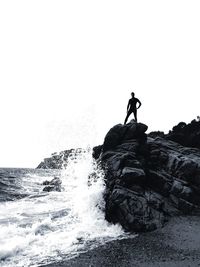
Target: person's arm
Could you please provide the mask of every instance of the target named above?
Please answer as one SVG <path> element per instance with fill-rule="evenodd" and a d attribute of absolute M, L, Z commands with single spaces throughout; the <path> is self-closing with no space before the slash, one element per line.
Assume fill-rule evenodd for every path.
<path fill-rule="evenodd" d="M 138 105 L 137 109 L 139 109 L 142 104 L 138 98 L 139 107 Z"/>

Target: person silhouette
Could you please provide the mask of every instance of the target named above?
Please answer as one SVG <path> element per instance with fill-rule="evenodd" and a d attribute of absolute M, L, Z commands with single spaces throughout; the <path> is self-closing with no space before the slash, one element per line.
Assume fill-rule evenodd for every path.
<path fill-rule="evenodd" d="M 127 115 L 124 122 L 125 125 L 128 119 L 132 112 L 134 115 L 135 120 L 137 123 L 137 109 L 140 108 L 141 104 L 140 100 L 136 98 L 135 99 L 135 95 L 132 91 L 131 96 L 132 96 L 131 100 L 130 98 L 127 106 Z M 139 105 L 137 108 L 137 103 L 139 103 Z"/>

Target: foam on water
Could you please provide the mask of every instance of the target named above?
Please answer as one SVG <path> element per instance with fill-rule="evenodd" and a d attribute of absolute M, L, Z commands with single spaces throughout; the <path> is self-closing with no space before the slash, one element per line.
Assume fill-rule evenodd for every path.
<path fill-rule="evenodd" d="M 35 266 L 65 259 L 75 256 L 82 252 L 111 240 L 126 237 L 120 226 L 109 224 L 104 218 L 104 204 L 103 195 L 104 187 L 103 172 L 98 168 L 91 155 L 90 149 L 77 154 L 72 155 L 69 161 L 66 169 L 62 171 L 60 175 L 62 182 L 62 192 L 43 193 L 41 183 L 47 178 L 37 175 L 33 175 L 25 178 L 24 182 L 27 192 L 32 192 L 32 195 L 23 199 L 11 202 L 0 203 L 0 266 L 20 267 L 25 266 Z"/>

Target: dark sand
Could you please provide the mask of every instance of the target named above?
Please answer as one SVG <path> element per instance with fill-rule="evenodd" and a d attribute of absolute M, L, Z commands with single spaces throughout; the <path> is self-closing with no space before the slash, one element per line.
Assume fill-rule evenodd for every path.
<path fill-rule="evenodd" d="M 75 258 L 64 262 L 54 264 L 46 265 L 46 267 L 83 267 L 87 266 L 94 267 L 104 266 L 125 267 L 175 267 L 191 267 L 200 266 L 200 217 L 194 216 L 190 216 L 186 217 L 185 216 L 172 218 L 165 226 L 165 227 L 152 232 L 140 234 L 138 237 L 109 242 L 109 243 L 82 254 Z"/>

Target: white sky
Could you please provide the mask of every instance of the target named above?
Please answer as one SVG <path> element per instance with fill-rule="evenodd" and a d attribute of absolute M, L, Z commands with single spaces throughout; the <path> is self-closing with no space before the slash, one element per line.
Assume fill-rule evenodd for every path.
<path fill-rule="evenodd" d="M 132 90 L 143 104 L 138 113 L 138 120 L 148 125 L 150 130 L 162 130 L 167 131 L 180 121 L 188 122 L 200 115 L 199 104 L 200 74 L 200 1 L 178 1 L 174 0 L 162 1 L 117 1 L 73 0 L 69 1 L 33 0 L 18 1 L 0 0 L 0 90 L 1 94 L 0 111 L 0 167 L 36 167 L 43 158 L 56 151 L 93 144 L 101 144 L 106 133 L 113 125 L 123 122 L 126 114 L 126 106 Z"/>

